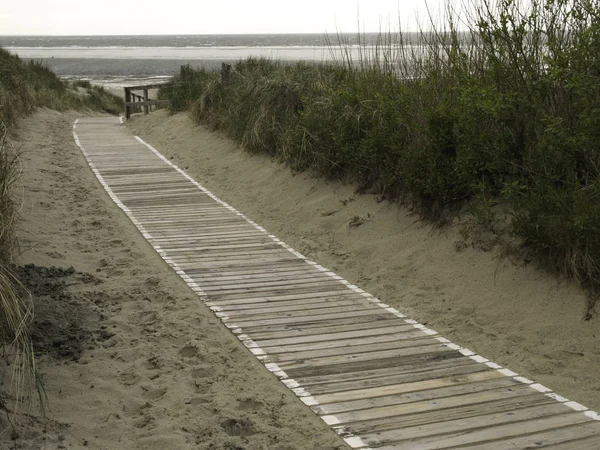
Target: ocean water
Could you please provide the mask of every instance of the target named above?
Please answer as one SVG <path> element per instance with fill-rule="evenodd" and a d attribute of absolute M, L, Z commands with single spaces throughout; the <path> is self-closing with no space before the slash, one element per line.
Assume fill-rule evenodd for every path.
<path fill-rule="evenodd" d="M 61 77 L 86 79 L 98 84 L 115 88 L 133 84 L 142 84 L 147 81 L 155 82 L 173 76 L 183 64 L 217 70 L 223 62 L 231 63 L 251 56 L 272 58 L 285 61 L 330 61 L 341 57 L 341 48 L 335 44 L 344 42 L 354 58 L 358 58 L 361 47 L 374 45 L 377 34 L 356 35 L 352 34 L 328 36 L 321 34 L 304 34 L 264 35 L 135 36 L 0 36 L 0 45 L 26 59 L 42 60 Z M 408 34 L 404 38 L 407 43 L 417 39 L 417 35 Z"/>

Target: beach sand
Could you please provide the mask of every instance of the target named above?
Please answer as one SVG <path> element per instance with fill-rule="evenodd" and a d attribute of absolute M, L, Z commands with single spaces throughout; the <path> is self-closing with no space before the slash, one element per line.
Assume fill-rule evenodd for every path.
<path fill-rule="evenodd" d="M 19 228 L 20 255 L 18 272 L 36 300 L 36 317 L 32 330 L 40 371 L 48 397 L 48 421 L 22 404 L 15 431 L 1 418 L 0 448 L 39 449 L 162 449 L 329 450 L 346 448 L 343 442 L 265 369 L 213 315 L 161 259 L 101 188 L 72 139 L 72 122 L 78 115 L 42 110 L 22 122 L 15 145 L 23 151 L 22 206 Z M 356 195 L 353 186 L 326 181 L 306 173 L 297 174 L 264 156 L 243 153 L 229 140 L 193 124 L 185 113 L 173 116 L 161 111 L 132 119 L 127 126 L 226 201 L 306 255 L 336 272 L 450 339 L 594 409 L 600 409 L 598 319 L 584 321 L 586 297 L 577 287 L 528 265 L 515 264 L 497 249 L 486 251 L 473 248 L 463 238 L 459 225 L 435 230 L 398 205 L 378 201 L 374 195 Z"/>
<path fill-rule="evenodd" d="M 457 225 L 439 230 L 425 224 L 407 210 L 395 204 L 379 202 L 374 195 L 357 195 L 353 186 L 337 182 L 329 182 L 306 173 L 293 174 L 289 169 L 263 155 L 251 155 L 240 150 L 228 139 L 194 125 L 186 114 L 170 116 L 165 110 L 146 116 L 140 116 L 127 123 L 131 130 L 142 137 L 222 199 L 241 211 L 294 248 L 415 319 L 431 327 L 449 339 L 593 409 L 600 410 L 600 384 L 597 379 L 600 362 L 599 322 L 597 317 L 585 322 L 587 296 L 572 282 L 560 280 L 528 263 L 506 257 L 501 249 L 472 244 L 473 239 L 465 239 L 461 231 L 465 227 Z"/>
<path fill-rule="evenodd" d="M 15 146 L 22 151 L 23 167 L 21 220 L 18 226 L 20 252 L 18 273 L 35 298 L 36 318 L 32 328 L 39 369 L 48 398 L 48 420 L 42 419 L 38 410 L 20 406 L 16 430 L 7 424 L 5 416 L 0 417 L 0 448 L 41 449 L 165 450 L 169 449 L 330 450 L 347 448 L 344 442 L 257 361 L 155 252 L 103 190 L 72 140 L 72 124 L 77 115 L 41 110 L 21 122 Z M 11 369 L 0 365 L 0 377 Z"/>

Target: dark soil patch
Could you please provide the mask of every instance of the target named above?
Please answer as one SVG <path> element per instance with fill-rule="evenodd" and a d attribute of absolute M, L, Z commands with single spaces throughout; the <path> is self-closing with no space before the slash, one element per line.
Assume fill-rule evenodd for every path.
<path fill-rule="evenodd" d="M 79 360 L 84 349 L 91 347 L 97 339 L 104 340 L 108 339 L 106 332 L 100 328 L 99 323 L 103 318 L 96 305 L 89 301 L 84 293 L 76 293 L 81 286 L 98 284 L 102 281 L 88 273 L 77 272 L 74 268 L 43 267 L 29 264 L 24 266 L 13 267 L 17 277 L 32 296 L 34 304 L 34 318 L 30 326 L 30 333 L 36 355 L 48 355 L 55 358 L 75 361 Z"/>

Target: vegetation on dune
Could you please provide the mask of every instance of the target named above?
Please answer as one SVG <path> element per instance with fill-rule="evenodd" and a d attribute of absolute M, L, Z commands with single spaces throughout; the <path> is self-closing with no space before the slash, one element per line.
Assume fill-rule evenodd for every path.
<path fill-rule="evenodd" d="M 0 47 L 0 347 L 0 355 L 10 361 L 12 370 L 12 383 L 10 387 L 17 401 L 31 382 L 37 383 L 33 353 L 28 331 L 28 325 L 32 316 L 32 304 L 25 291 L 10 269 L 15 245 L 14 229 L 18 211 L 18 201 L 15 197 L 12 187 L 20 174 L 20 161 L 18 151 L 12 147 L 9 137 L 9 131 L 19 118 L 32 112 L 38 107 L 46 107 L 58 110 L 79 109 L 92 109 L 117 114 L 123 110 L 123 101 L 99 87 L 91 86 L 89 82 L 68 83 L 61 80 L 51 71 L 40 62 L 24 62 Z M 0 406 L 4 405 L 0 398 Z"/>
<path fill-rule="evenodd" d="M 24 61 L 0 47 L 0 122 L 8 127 L 12 126 L 21 115 L 28 114 L 38 107 L 46 107 L 57 110 L 82 109 L 87 108 L 107 112 L 113 114 L 119 114 L 124 108 L 123 100 L 100 87 L 92 86 L 88 81 L 80 80 L 69 83 L 62 80 L 40 61 Z"/>
<path fill-rule="evenodd" d="M 448 211 L 469 207 L 481 223 L 493 226 L 497 211 L 508 212 L 513 233 L 552 267 L 595 290 L 600 284 L 600 44 L 600 7 L 592 0 L 482 0 L 461 17 L 448 13 L 446 23 L 432 33 L 422 33 L 418 46 L 404 46 L 402 34 L 382 34 L 375 46 L 364 47 L 359 60 L 352 60 L 352 50 L 340 44 L 342 57 L 334 64 L 284 64 L 268 60 L 250 59 L 237 63 L 230 85 L 222 87 L 218 74 L 183 66 L 174 86 L 162 91 L 161 96 L 170 98 L 172 111 L 190 110 L 196 121 L 224 131 L 246 149 L 276 155 L 298 170 L 313 168 L 327 176 L 353 178 L 365 189 L 409 201 L 430 218 L 442 221 Z M 470 25 L 470 33 L 457 32 L 457 23 Z"/>

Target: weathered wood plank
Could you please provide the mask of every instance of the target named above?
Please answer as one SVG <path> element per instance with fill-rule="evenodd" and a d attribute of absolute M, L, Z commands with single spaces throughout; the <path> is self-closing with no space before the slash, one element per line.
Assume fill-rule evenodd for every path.
<path fill-rule="evenodd" d="M 322 405 L 344 401 L 358 400 L 419 391 L 458 385 L 504 377 L 499 371 L 492 370 L 490 371 L 478 372 L 464 375 L 448 376 L 429 380 L 425 380 L 409 383 L 403 383 L 379 387 L 368 387 L 351 391 L 346 391 L 315 396 L 316 400 Z M 421 349 L 419 348 L 407 350 L 401 349 L 394 351 L 394 356 L 413 355 Z M 370 354 L 368 359 L 373 359 L 372 354 Z M 444 350 L 438 346 L 438 350 Z"/>
<path fill-rule="evenodd" d="M 170 101 L 168 100 L 147 100 L 149 101 L 145 101 L 127 102 L 125 104 L 126 106 L 145 107 L 150 106 L 165 105 L 169 105 Z"/>
<path fill-rule="evenodd" d="M 312 349 L 299 352 L 291 352 L 269 353 L 271 361 L 281 363 L 291 361 L 297 361 L 312 360 L 316 358 L 339 356 L 351 355 L 351 358 L 355 359 L 359 358 L 361 354 L 371 354 L 374 352 L 379 352 L 389 350 L 411 349 L 411 351 L 427 346 L 439 345 L 438 341 L 431 338 L 423 337 L 422 339 L 410 341 L 394 340 L 386 342 L 378 342 L 371 344 L 367 344 L 348 346 L 339 346 L 322 349 Z M 365 385 L 369 383 L 359 383 Z"/>
<path fill-rule="evenodd" d="M 482 364 L 474 364 L 460 365 L 453 367 L 445 367 L 424 371 L 408 373 L 393 373 L 388 375 L 368 378 L 356 377 L 358 378 L 353 380 L 339 381 L 310 385 L 310 391 L 312 395 L 316 395 L 347 391 L 391 385 L 407 383 L 414 383 L 444 377 L 462 375 L 493 371 Z M 308 387 L 309 385 L 302 384 Z"/>
<path fill-rule="evenodd" d="M 333 414 L 338 417 L 345 413 L 364 410 L 369 410 L 373 413 L 362 417 L 350 416 L 346 417 L 342 416 L 342 420 L 364 423 L 368 421 L 397 420 L 399 416 L 408 417 L 434 410 L 442 410 L 448 412 L 453 409 L 459 408 L 470 405 L 487 404 L 498 401 L 514 398 L 521 400 L 527 397 L 543 399 L 547 397 L 534 394 L 529 387 L 520 384 L 511 378 L 505 377 L 478 382 L 400 394 L 363 400 L 346 401 L 333 404 L 313 406 L 313 410 L 317 413 L 323 415 Z M 380 411 L 378 408 L 387 408 Z"/>
<path fill-rule="evenodd" d="M 574 425 L 589 423 L 591 421 L 580 413 L 570 413 L 537 419 L 473 430 L 469 432 L 459 431 L 441 436 L 431 436 L 381 447 L 380 449 L 412 450 L 417 449 L 441 449 L 481 443 L 488 441 L 497 441 L 501 438 L 524 436 L 520 441 L 529 442 L 536 447 L 540 447 L 539 443 L 526 436 L 537 432 L 554 430 Z M 494 449 L 506 449 L 497 442 L 493 442 Z M 550 434 L 555 436 L 559 434 L 559 430 L 555 430 Z M 600 428 L 598 423 L 594 423 L 596 427 Z M 515 447 L 519 449 L 528 447 Z"/>
<path fill-rule="evenodd" d="M 362 434 L 362 438 L 368 445 L 376 447 L 391 443 L 396 443 L 407 448 L 415 448 L 411 446 L 414 442 L 424 438 L 438 437 L 439 441 L 451 440 L 447 435 L 451 435 L 458 430 L 467 435 L 460 440 L 460 445 L 475 442 L 493 435 L 490 431 L 495 427 L 513 423 L 517 426 L 522 425 L 518 422 L 534 421 L 536 419 L 543 419 L 554 420 L 557 415 L 577 415 L 562 404 L 555 402 L 544 404 L 540 406 L 533 406 L 490 414 L 485 405 L 479 407 L 479 414 L 470 417 L 425 424 L 409 427 L 402 426 L 398 429 Z M 489 428 L 487 434 L 481 433 L 481 429 Z M 438 415 L 437 420 L 444 419 L 443 415 Z M 438 445 L 438 441 L 432 441 L 433 445 Z M 476 436 L 468 437 L 471 433 Z"/>
<path fill-rule="evenodd" d="M 443 424 L 450 421 L 461 420 L 499 413 L 510 414 L 514 411 L 520 409 L 540 406 L 544 409 L 548 407 L 560 406 L 562 413 L 566 411 L 564 406 L 558 403 L 549 397 L 536 395 L 524 395 L 502 399 L 465 405 L 419 413 L 388 417 L 381 419 L 351 423 L 343 427 L 354 433 L 363 435 L 370 434 L 391 430 L 397 431 L 434 424 Z"/>

